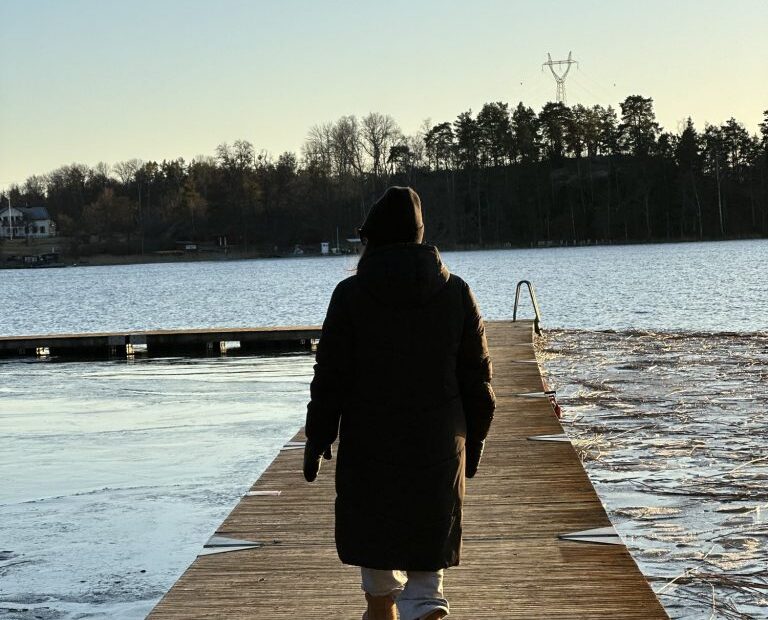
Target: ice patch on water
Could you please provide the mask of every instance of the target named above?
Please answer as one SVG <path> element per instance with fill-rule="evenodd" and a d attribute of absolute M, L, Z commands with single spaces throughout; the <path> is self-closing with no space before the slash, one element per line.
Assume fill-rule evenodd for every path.
<path fill-rule="evenodd" d="M 765 617 L 768 603 L 768 432 L 765 422 L 768 400 L 768 333 L 749 334 L 560 331 L 547 332 L 538 345 L 540 357 L 564 411 L 564 425 L 616 527 L 672 618 L 690 620 L 708 617 L 735 619 Z"/>
<path fill-rule="evenodd" d="M 312 362 L 311 356 L 277 357 L 119 362 L 4 364 L 7 374 L 21 389 L 9 396 L 4 393 L 0 413 L 0 435 L 5 438 L 0 455 L 0 524 L 0 617 L 4 620 L 111 618 L 132 620 L 143 618 L 198 554 L 204 543 L 303 422 Z M 56 394 L 51 398 L 39 398 L 40 393 Z"/>

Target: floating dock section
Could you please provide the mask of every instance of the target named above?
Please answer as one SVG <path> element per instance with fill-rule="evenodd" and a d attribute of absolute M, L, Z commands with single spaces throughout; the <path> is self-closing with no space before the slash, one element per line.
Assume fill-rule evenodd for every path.
<path fill-rule="evenodd" d="M 320 337 L 320 328 L 311 326 L 293 327 L 233 328 L 142 331 L 138 332 L 123 332 L 0 337 L 0 357 L 13 357 L 49 355 L 73 358 L 114 357 L 124 357 L 140 350 L 150 355 L 217 355 L 226 350 L 228 343 L 239 343 L 240 350 L 247 352 L 271 351 L 277 349 L 310 350 L 313 341 Z"/>
<path fill-rule="evenodd" d="M 654 620 L 668 617 L 614 530 L 571 444 L 567 440 L 546 395 L 533 347 L 532 322 L 494 322 L 486 325 L 493 360 L 498 408 L 478 475 L 467 483 L 462 565 L 446 571 L 445 588 L 451 607 L 450 617 L 458 620 L 559 619 Z M 333 541 L 334 462 L 325 462 L 316 483 L 306 484 L 301 476 L 304 436 L 299 432 L 287 445 L 208 541 L 201 541 L 200 555 L 148 616 L 154 620 L 233 619 L 293 620 L 297 618 L 359 619 L 365 606 L 357 568 L 340 564 Z"/>

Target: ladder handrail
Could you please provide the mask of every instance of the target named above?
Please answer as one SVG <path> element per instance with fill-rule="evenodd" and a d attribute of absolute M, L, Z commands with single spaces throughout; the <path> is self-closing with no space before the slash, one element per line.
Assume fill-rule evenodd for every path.
<path fill-rule="evenodd" d="M 517 284 L 516 288 L 514 305 L 513 310 L 513 321 L 517 321 L 517 311 L 519 303 L 521 289 L 523 285 L 527 286 L 535 314 L 534 323 L 534 327 L 535 333 L 540 335 L 541 333 L 540 321 L 541 315 L 536 296 L 535 289 L 531 282 L 527 280 L 520 280 Z"/>

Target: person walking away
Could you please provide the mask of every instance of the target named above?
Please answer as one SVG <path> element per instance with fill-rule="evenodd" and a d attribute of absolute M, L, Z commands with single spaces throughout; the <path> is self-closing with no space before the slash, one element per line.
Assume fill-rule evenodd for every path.
<path fill-rule="evenodd" d="M 438 620 L 448 615 L 449 607 L 442 588 L 444 569 L 460 564 L 464 479 L 475 476 L 495 409 L 495 399 L 491 384 L 492 369 L 481 316 L 469 286 L 446 268 L 436 247 L 425 244 L 420 198 L 412 188 L 390 187 L 371 208 L 359 234 L 366 244 L 355 274 L 339 283 L 333 292 L 317 350 L 305 429 L 304 477 L 310 482 L 316 479 L 323 456 L 330 458 L 330 446 L 339 437 L 336 474 L 335 535 L 338 554 L 342 563 L 359 566 L 368 609 L 362 617 L 368 620 L 396 620 L 398 609 L 401 620 Z"/>

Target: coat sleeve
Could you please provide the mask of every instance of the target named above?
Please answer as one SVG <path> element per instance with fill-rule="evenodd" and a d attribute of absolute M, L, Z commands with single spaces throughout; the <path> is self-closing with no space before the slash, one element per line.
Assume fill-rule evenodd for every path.
<path fill-rule="evenodd" d="M 467 424 L 467 442 L 476 442 L 485 440 L 495 411 L 495 396 L 491 386 L 492 366 L 488 350 L 483 321 L 476 300 L 469 286 L 464 283 L 463 297 L 464 313 L 464 322 L 457 363 L 457 372 L 461 396 Z"/>
<path fill-rule="evenodd" d="M 342 407 L 344 387 L 347 383 L 347 374 L 352 353 L 350 323 L 348 319 L 342 292 L 342 285 L 338 285 L 333 293 L 322 329 L 320 340 L 317 348 L 313 379 L 310 386 L 310 401 L 307 407 L 305 430 L 307 440 L 320 446 L 327 446 L 333 443 L 337 436 Z"/>

